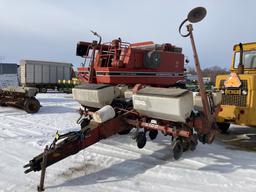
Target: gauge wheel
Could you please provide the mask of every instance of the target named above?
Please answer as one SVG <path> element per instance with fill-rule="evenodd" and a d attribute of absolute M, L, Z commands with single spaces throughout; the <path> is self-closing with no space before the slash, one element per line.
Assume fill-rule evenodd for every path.
<path fill-rule="evenodd" d="M 156 138 L 158 134 L 158 130 L 150 130 L 149 132 L 149 136 L 151 140 L 157 139 Z"/>
<path fill-rule="evenodd" d="M 184 152 L 189 150 L 190 148 L 190 141 L 187 139 L 183 139 L 181 143 L 182 143 L 183 151 Z"/>
<path fill-rule="evenodd" d="M 193 151 L 195 150 L 197 145 L 198 145 L 198 136 L 195 134 L 193 134 L 190 138 L 190 150 Z"/>
<path fill-rule="evenodd" d="M 206 134 L 198 135 L 198 137 L 199 141 L 203 143 L 204 144 L 210 144 L 214 141 L 215 137 L 215 133 L 216 132 L 212 131 Z"/>
<path fill-rule="evenodd" d="M 177 160 L 182 156 L 183 150 L 183 146 L 181 141 L 180 140 L 176 140 L 176 142 L 175 140 L 172 146 L 172 150 L 174 159 Z"/>
<path fill-rule="evenodd" d="M 146 136 L 144 132 L 139 132 L 136 139 L 137 144 L 138 148 L 142 149 L 146 144 L 147 138 L 146 140 Z"/>

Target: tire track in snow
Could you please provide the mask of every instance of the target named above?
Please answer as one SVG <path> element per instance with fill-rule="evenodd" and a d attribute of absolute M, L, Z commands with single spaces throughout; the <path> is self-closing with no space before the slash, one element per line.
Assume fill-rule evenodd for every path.
<path fill-rule="evenodd" d="M 112 149 L 108 150 L 104 148 L 105 149 L 99 147 L 93 148 L 92 151 L 98 151 L 96 152 L 87 152 L 90 153 L 95 153 L 94 157 L 94 161 L 103 165 L 100 161 L 105 162 L 105 168 L 99 171 L 92 173 L 93 177 L 97 177 L 97 175 L 103 175 L 101 179 L 103 183 L 108 181 L 108 179 L 117 178 L 117 182 L 121 174 L 121 180 L 129 180 L 129 178 L 133 178 L 147 171 L 147 178 L 142 180 L 144 184 L 150 184 L 156 177 L 160 181 L 164 180 L 167 178 L 166 182 L 162 182 L 161 185 L 167 187 L 169 183 L 173 181 L 173 182 L 182 181 L 183 177 L 182 174 L 187 175 L 185 174 L 191 175 L 191 173 L 201 176 L 206 172 L 192 169 L 187 169 L 187 168 L 170 165 L 171 162 L 164 162 L 168 165 L 164 165 L 160 162 L 152 163 L 145 162 L 145 159 L 138 160 L 134 159 L 127 159 L 121 153 L 121 156 L 118 156 L 118 152 L 114 153 Z M 217 173 L 209 173 L 209 177 L 215 178 Z M 226 180 L 221 174 L 217 174 L 219 179 Z M 131 176 L 129 176 L 129 172 L 134 172 Z M 91 173 L 87 176 L 91 179 Z M 127 173 L 127 177 L 123 175 Z M 197 178 L 195 182 L 198 182 Z M 121 186 L 124 186 L 123 182 Z M 183 189 L 181 186 L 181 191 Z M 196 191 L 195 189 L 191 191 Z"/>
<path fill-rule="evenodd" d="M 7 129 L 21 136 L 23 135 L 23 136 L 27 135 L 27 133 L 31 135 L 34 135 L 39 136 L 43 134 L 38 131 L 31 130 L 31 125 L 25 124 L 21 122 L 14 120 L 16 121 L 14 121 L 8 117 L 6 119 L 5 117 L 4 123 L 2 123 L 0 124 L 4 126 L 7 127 L 2 129 Z"/>
<path fill-rule="evenodd" d="M 6 117 L 9 118 L 13 120 L 14 121 L 18 120 L 20 122 L 24 123 L 24 125 L 31 125 L 29 126 L 34 125 L 38 126 L 36 127 L 44 128 L 46 130 L 53 130 L 57 131 L 56 130 L 55 128 L 52 128 L 52 126 L 48 126 L 44 124 L 40 123 L 27 120 L 18 118 L 11 116 Z"/>
<path fill-rule="evenodd" d="M 132 162 L 132 166 L 129 167 L 132 169 L 140 167 L 147 167 L 150 169 L 160 165 L 166 169 L 171 169 L 171 170 L 175 169 L 186 170 L 188 169 L 194 171 L 198 171 L 198 170 L 202 165 L 201 163 L 199 167 L 191 164 L 196 164 L 195 161 L 183 162 L 182 160 L 178 162 L 172 161 L 166 161 L 155 157 L 150 155 L 145 155 L 137 153 L 124 150 L 124 151 L 113 146 L 100 145 L 96 144 L 92 148 L 88 148 L 87 153 L 95 159 L 99 160 L 103 163 L 99 163 L 105 167 L 109 167 L 115 164 L 118 164 L 126 161 L 128 162 Z"/>
<path fill-rule="evenodd" d="M 23 137 L 28 137 L 41 136 L 42 138 L 45 136 L 53 135 L 56 130 L 55 128 L 50 128 L 53 126 L 48 126 L 40 123 L 22 119 L 15 117 L 9 116 L 5 116 L 5 117 L 2 121 L 0 116 L 1 126 L 3 126 L 5 127 L 1 129 L 4 130 L 8 131 L 10 136 L 11 135 L 15 135 Z"/>
<path fill-rule="evenodd" d="M 171 162 L 174 166 L 178 164 L 181 168 L 181 166 L 187 169 L 188 168 L 194 167 L 194 169 L 197 169 L 206 166 L 206 164 L 190 159 L 180 159 L 183 161 L 178 160 L 178 161 L 173 160 L 171 156 L 171 151 L 166 150 L 167 154 L 164 151 L 162 152 L 151 150 L 144 148 L 138 151 L 136 144 L 134 145 L 129 145 L 125 144 L 115 141 L 114 142 L 113 139 L 103 143 L 101 142 L 97 144 L 100 144 L 94 147 L 99 147 L 106 150 L 108 147 L 110 153 L 115 151 L 117 154 L 124 154 L 126 158 L 132 157 L 137 158 L 142 156 L 147 158 L 148 160 L 157 161 L 160 163 Z M 102 144 L 102 147 L 98 146 Z M 187 154 L 185 152 L 183 155 Z M 117 145 L 119 146 L 117 148 L 116 144 Z"/>

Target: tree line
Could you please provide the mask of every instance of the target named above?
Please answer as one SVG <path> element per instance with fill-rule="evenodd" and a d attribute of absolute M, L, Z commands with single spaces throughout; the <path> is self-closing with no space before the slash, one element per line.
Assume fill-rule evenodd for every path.
<path fill-rule="evenodd" d="M 202 69 L 203 76 L 206 77 L 210 77 L 211 81 L 215 83 L 216 77 L 218 75 L 224 74 L 228 74 L 230 73 L 229 70 L 226 69 L 218 66 L 213 66 L 211 67 L 207 67 L 209 68 Z M 189 67 L 188 66 L 187 71 L 188 74 L 197 75 L 196 70 L 195 72 L 195 68 L 191 67 Z"/>

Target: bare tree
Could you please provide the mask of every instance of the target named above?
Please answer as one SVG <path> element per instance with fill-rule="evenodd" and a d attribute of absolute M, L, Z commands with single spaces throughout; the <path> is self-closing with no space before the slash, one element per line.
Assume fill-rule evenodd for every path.
<path fill-rule="evenodd" d="M 204 77 L 210 77 L 212 83 L 215 83 L 216 79 L 216 76 L 219 75 L 223 74 L 227 74 L 230 72 L 226 69 L 218 66 L 211 66 L 213 67 L 206 68 L 205 67 L 202 71 Z M 188 67 L 187 69 L 187 73 L 194 75 L 196 75 L 196 72 L 194 68 L 192 67 Z"/>
<path fill-rule="evenodd" d="M 230 72 L 224 68 L 222 68 L 218 66 L 214 66 L 207 68 L 203 69 L 203 76 L 208 77 L 210 77 L 212 83 L 213 81 L 215 84 L 216 78 L 216 76 L 219 75 L 223 74 L 227 74 Z"/>

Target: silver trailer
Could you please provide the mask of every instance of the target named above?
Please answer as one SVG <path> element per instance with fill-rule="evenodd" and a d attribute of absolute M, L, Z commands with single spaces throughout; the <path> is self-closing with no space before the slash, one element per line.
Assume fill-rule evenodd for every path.
<path fill-rule="evenodd" d="M 59 62 L 46 61 L 32 60 L 21 60 L 20 63 L 20 84 L 24 86 L 35 87 L 39 88 L 40 93 L 41 92 L 47 92 L 47 88 L 54 89 L 58 86 L 58 80 L 71 80 L 72 78 L 72 65 L 71 63 Z"/>

